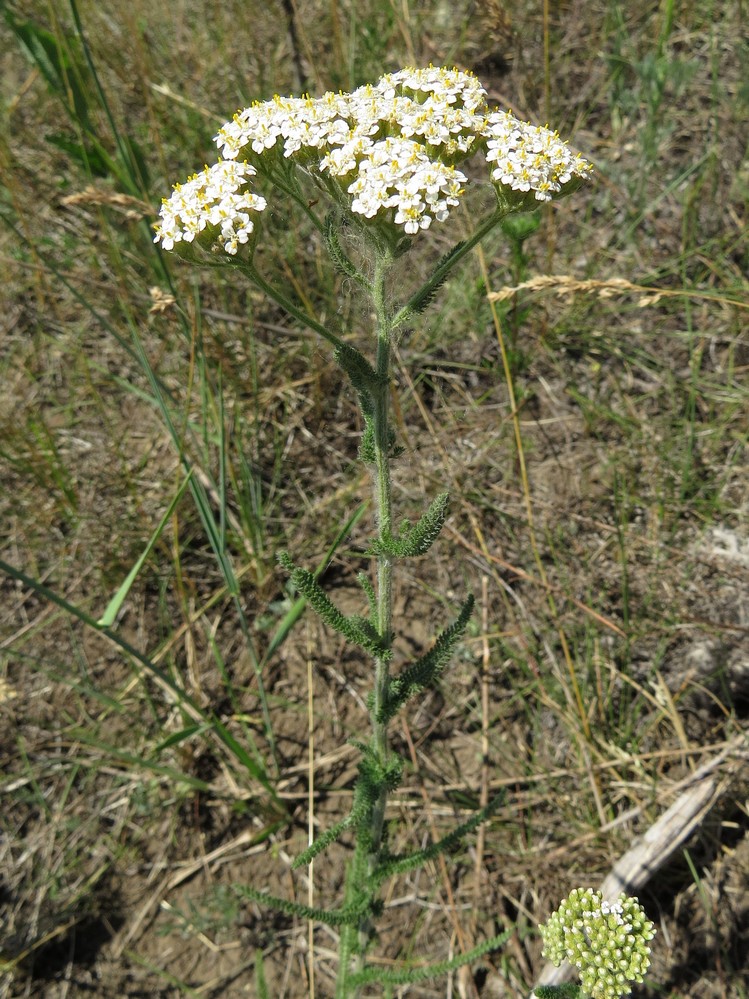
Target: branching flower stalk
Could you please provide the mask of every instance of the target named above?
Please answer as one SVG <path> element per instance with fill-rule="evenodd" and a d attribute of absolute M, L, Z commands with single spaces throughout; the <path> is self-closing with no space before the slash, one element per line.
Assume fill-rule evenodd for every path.
<path fill-rule="evenodd" d="M 388 973 L 366 962 L 381 911 L 380 888 L 386 879 L 412 869 L 452 847 L 492 813 L 494 802 L 425 850 L 399 856 L 390 852 L 386 820 L 387 803 L 400 782 L 402 762 L 389 743 L 388 725 L 409 700 L 439 679 L 467 626 L 474 600 L 468 595 L 456 619 L 442 628 L 429 652 L 393 673 L 393 574 L 399 560 L 424 556 L 436 539 L 448 513 L 448 494 L 437 495 L 416 522 L 395 525 L 391 495 L 391 465 L 399 452 L 389 420 L 391 352 L 397 339 L 430 302 L 456 266 L 510 212 L 526 211 L 571 192 L 589 175 L 592 167 L 553 132 L 518 120 L 509 112 L 488 108 L 485 89 L 473 75 L 454 68 L 404 69 L 351 92 L 260 101 L 238 112 L 215 136 L 222 158 L 177 186 L 162 206 L 155 241 L 195 263 L 234 266 L 296 319 L 326 339 L 357 394 L 363 419 L 360 458 L 372 469 L 377 531 L 368 549 L 376 565 L 375 582 L 359 577 L 369 609 L 367 616 L 343 615 L 311 574 L 284 552 L 278 556 L 292 583 L 323 621 L 373 660 L 369 741 L 356 743 L 362 753 L 351 813 L 321 835 L 294 863 L 305 865 L 350 829 L 356 845 L 349 866 L 343 903 L 339 908 L 314 909 L 244 888 L 247 896 L 284 911 L 326 922 L 340 930 L 337 999 L 352 999 L 370 982 L 403 983 L 451 970 L 500 945 L 507 935 L 486 940 L 471 952 L 435 965 Z M 261 217 L 273 189 L 303 212 L 323 238 L 333 264 L 369 299 L 375 319 L 374 354 L 322 324 L 261 274 L 255 259 Z M 470 184 L 461 166 L 473 156 L 482 158 L 497 201 L 471 234 L 441 259 L 425 282 L 401 303 L 393 301 L 393 273 L 420 233 L 447 220 Z M 331 207 L 324 220 L 312 209 L 322 197 Z M 313 185 L 315 198 L 306 199 L 307 186 Z"/>

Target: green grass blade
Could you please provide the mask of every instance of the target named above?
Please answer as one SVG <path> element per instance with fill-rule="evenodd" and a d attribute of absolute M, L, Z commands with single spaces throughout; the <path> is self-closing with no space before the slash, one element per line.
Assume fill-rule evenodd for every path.
<path fill-rule="evenodd" d="M 227 501 L 226 497 L 227 479 L 227 441 L 223 387 L 219 372 L 218 397 L 219 410 L 218 415 L 219 447 L 218 451 L 219 459 L 219 495 L 220 499 L 219 508 L 219 544 L 222 550 L 226 550 L 226 517 Z"/>
<path fill-rule="evenodd" d="M 187 787 L 206 793 L 212 789 L 210 783 L 169 765 L 157 763 L 141 755 L 124 751 L 91 736 L 84 731 L 78 730 L 75 734 L 78 742 L 98 750 L 106 756 L 124 764 L 128 769 L 145 770 L 157 775 L 168 778 L 171 782 L 183 784 Z M 77 765 L 96 767 L 100 765 L 100 761 L 96 760 L 89 761 L 79 756 L 74 759 Z"/>
<path fill-rule="evenodd" d="M 269 994 L 265 976 L 263 954 L 259 948 L 256 952 L 255 969 L 255 985 L 258 999 L 269 999 Z"/>
<path fill-rule="evenodd" d="M 151 961 L 134 951 L 125 951 L 126 957 L 135 964 L 149 971 L 163 982 L 176 989 L 183 995 L 196 999 L 204 999 L 205 993 L 202 989 L 198 990 L 194 989 L 181 979 L 175 975 L 168 972 L 155 962 Z"/>
<path fill-rule="evenodd" d="M 265 789 L 276 804 L 281 804 L 265 770 L 230 733 L 219 719 L 204 712 L 189 694 L 164 671 L 145 655 L 110 629 L 100 627 L 94 618 L 39 581 L 1 559 L 0 570 L 29 588 L 39 596 L 59 607 L 67 613 L 104 636 L 142 666 L 163 686 L 172 692 L 180 704 L 193 719 L 199 721 L 212 731 L 225 747 Z"/>
<path fill-rule="evenodd" d="M 135 155 L 134 144 L 121 134 L 117 126 L 102 85 L 85 36 L 75 0 L 68 0 L 80 44 L 92 79 L 100 105 L 105 114 L 119 154 L 120 163 L 115 165 L 115 175 L 131 194 L 138 195 L 148 192 L 148 179 L 143 173 L 143 157 Z"/>
<path fill-rule="evenodd" d="M 101 627 L 111 627 L 114 623 L 121 607 L 125 600 L 134 582 L 162 533 L 164 528 L 170 520 L 178 503 L 190 481 L 192 471 L 190 471 L 174 497 L 143 552 L 109 603 L 103 615 L 98 619 L 97 624 Z"/>
<path fill-rule="evenodd" d="M 206 730 L 202 723 L 195 723 L 184 728 L 177 732 L 171 734 L 164 740 L 157 745 L 154 750 L 154 755 L 158 756 L 164 750 L 202 733 Z"/>
<path fill-rule="evenodd" d="M 71 118 L 89 131 L 91 127 L 89 113 L 88 100 L 82 83 L 86 76 L 84 67 L 67 43 L 64 49 L 61 40 L 48 30 L 30 20 L 19 20 L 11 10 L 4 8 L 3 12 L 5 20 L 27 57 L 43 77 L 51 91 L 56 94 Z"/>
<path fill-rule="evenodd" d="M 40 260 L 49 271 L 71 294 L 76 302 L 80 304 L 99 325 L 109 334 L 131 359 L 140 362 L 140 356 L 124 336 L 119 332 L 102 311 L 98 309 L 76 288 L 67 275 L 39 245 L 33 244 L 24 234 L 7 216 L 0 205 L 0 219 L 24 248 Z M 163 259 L 163 254 L 159 253 L 154 258 L 157 262 L 159 272 L 167 283 L 171 291 L 175 293 L 170 274 Z M 172 399 L 173 395 L 160 379 L 155 378 L 161 391 L 167 398 Z M 187 337 L 185 321 L 181 309 L 178 314 L 183 331 Z M 149 400 L 154 405 L 157 401 L 149 396 Z M 133 386 L 129 386 L 134 391 L 138 390 Z"/>
<path fill-rule="evenodd" d="M 226 587 L 233 600 L 239 623 L 253 667 L 263 718 L 265 734 L 277 775 L 280 769 L 271 717 L 261 667 L 241 600 L 240 590 L 230 556 L 222 543 L 220 526 L 216 521 L 208 495 L 204 486 L 195 476 L 189 476 L 189 487 L 200 519 L 220 569 Z M 165 397 L 135 328 L 132 333 L 136 354 L 149 382 L 160 413 L 169 432 L 184 469 L 189 473 L 193 467 L 189 457 L 185 452 L 181 437 L 177 430 Z M 257 766 L 264 766 L 259 753 L 256 749 Z"/>

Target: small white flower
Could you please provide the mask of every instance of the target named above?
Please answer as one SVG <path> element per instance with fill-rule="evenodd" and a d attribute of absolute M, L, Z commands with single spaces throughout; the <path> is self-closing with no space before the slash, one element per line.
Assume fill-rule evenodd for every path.
<path fill-rule="evenodd" d="M 234 254 L 254 229 L 250 214 L 265 209 L 265 200 L 249 192 L 248 181 L 262 157 L 280 156 L 303 165 L 308 170 L 326 173 L 350 199 L 350 211 L 369 219 L 377 217 L 401 227 L 410 235 L 446 219 L 461 198 L 467 178 L 456 166 L 479 149 L 483 148 L 494 185 L 548 202 L 576 177 L 585 178 L 592 168 L 581 156 L 574 154 L 555 132 L 520 121 L 507 111 L 488 111 L 485 90 L 471 73 L 432 66 L 420 69 L 408 67 L 347 94 L 328 92 L 321 97 L 275 98 L 240 110 L 214 137 L 223 159 L 175 188 L 171 198 L 163 203 L 155 237 L 166 250 L 199 237 L 207 226 L 219 227 L 225 251 Z"/>
<path fill-rule="evenodd" d="M 160 242 L 164 249 L 171 250 L 179 241 L 192 242 L 209 226 L 221 227 L 221 237 L 227 252 L 236 253 L 237 242 L 246 243 L 254 227 L 249 212 L 263 211 L 267 204 L 264 198 L 249 191 L 248 178 L 256 174 L 254 167 L 244 161 L 221 160 L 189 178 L 185 184 L 175 186 L 172 197 L 163 201 L 160 213 L 161 220 L 155 227 L 154 242 Z"/>
<path fill-rule="evenodd" d="M 492 179 L 497 183 L 522 192 L 533 190 L 538 201 L 547 201 L 575 176 L 583 178 L 590 173 L 591 167 L 581 156 L 574 154 L 555 132 L 520 121 L 508 112 L 500 111 L 489 115 L 487 119 L 487 162 L 496 164 L 491 173 Z"/>

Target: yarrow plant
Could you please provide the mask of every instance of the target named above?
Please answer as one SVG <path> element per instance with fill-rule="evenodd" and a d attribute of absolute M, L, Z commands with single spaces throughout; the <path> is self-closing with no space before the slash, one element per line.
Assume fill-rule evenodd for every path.
<path fill-rule="evenodd" d="M 591 999 L 618 999 L 629 994 L 634 983 L 641 983 L 650 964 L 650 942 L 655 934 L 654 924 L 648 920 L 638 899 L 621 894 L 613 904 L 604 900 L 600 892 L 579 888 L 573 890 L 541 928 L 544 944 L 543 955 L 558 967 L 565 959 L 579 970 L 582 979 L 577 995 Z M 555 994 L 540 988 L 536 994 L 541 998 Z"/>
<path fill-rule="evenodd" d="M 409 700 L 438 680 L 468 624 L 474 603 L 470 594 L 426 654 L 392 672 L 394 625 L 392 608 L 393 572 L 401 561 L 426 555 L 448 516 L 448 493 L 438 494 L 415 522 L 396 525 L 391 500 L 391 465 L 401 452 L 390 424 L 390 361 L 393 347 L 459 262 L 510 213 L 526 211 L 570 193 L 591 174 L 591 165 L 551 130 L 518 120 L 509 111 L 488 108 L 485 90 L 474 75 L 453 68 L 406 68 L 348 93 L 328 93 L 321 97 L 274 98 L 237 112 L 214 137 L 222 158 L 177 186 L 162 206 L 154 241 L 197 263 L 234 266 L 295 318 L 330 343 L 357 396 L 364 424 L 358 454 L 372 472 L 377 529 L 367 548 L 374 566 L 373 576 L 359 575 L 366 614 L 344 615 L 309 571 L 282 552 L 278 558 L 293 584 L 323 621 L 372 659 L 372 687 L 369 697 L 370 737 L 356 744 L 360 751 L 359 776 L 349 814 L 325 832 L 297 859 L 294 866 L 306 865 L 344 834 L 354 838 L 344 898 L 339 907 L 314 909 L 268 895 L 251 886 L 242 889 L 247 896 L 269 906 L 335 926 L 340 940 L 336 999 L 355 997 L 371 982 L 388 987 L 444 973 L 500 946 L 508 934 L 487 940 L 472 951 L 435 965 L 391 972 L 368 960 L 383 907 L 379 892 L 386 879 L 413 870 L 459 843 L 500 805 L 494 801 L 436 843 L 406 854 L 391 853 L 386 814 L 388 799 L 399 786 L 403 763 L 390 744 L 389 724 Z M 319 232 L 334 265 L 358 287 L 375 316 L 371 350 L 321 323 L 260 273 L 256 261 L 262 214 L 274 205 L 272 192 L 287 205 L 293 202 Z M 463 168 L 472 157 L 484 164 L 483 184 L 492 186 L 496 203 L 465 240 L 456 244 L 436 265 L 428 279 L 403 302 L 394 300 L 393 268 L 425 229 L 446 223 L 473 182 Z M 330 206 L 324 218 L 314 210 L 323 201 Z"/>

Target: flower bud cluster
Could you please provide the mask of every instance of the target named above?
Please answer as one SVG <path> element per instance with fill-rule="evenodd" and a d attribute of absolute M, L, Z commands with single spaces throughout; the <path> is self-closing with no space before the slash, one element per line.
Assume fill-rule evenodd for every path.
<path fill-rule="evenodd" d="M 565 960 L 579 968 L 583 992 L 592 999 L 617 999 L 630 993 L 632 982 L 642 982 L 650 963 L 650 941 L 655 934 L 654 924 L 648 920 L 638 900 L 622 894 L 614 904 L 604 901 L 600 892 L 576 888 L 540 929 L 544 943 L 543 956 L 558 966 Z"/>
<path fill-rule="evenodd" d="M 227 253 L 234 254 L 254 229 L 250 213 L 264 210 L 265 200 L 249 192 L 249 180 L 256 172 L 255 166 L 271 166 L 275 157 L 299 164 L 326 181 L 353 213 L 401 228 L 410 235 L 446 219 L 463 194 L 467 178 L 456 166 L 482 149 L 496 187 L 547 202 L 575 178 L 585 178 L 592 168 L 580 155 L 574 155 L 556 133 L 520 121 L 506 111 L 489 112 L 484 88 L 470 72 L 431 67 L 424 69 L 406 68 L 348 93 L 326 93 L 322 98 L 280 98 L 250 105 L 222 127 L 215 138 L 223 160 L 175 188 L 172 197 L 163 202 L 155 239 L 167 250 L 180 241 L 191 242 L 207 229 L 210 238 L 217 226 L 221 227 L 216 241 Z"/>

